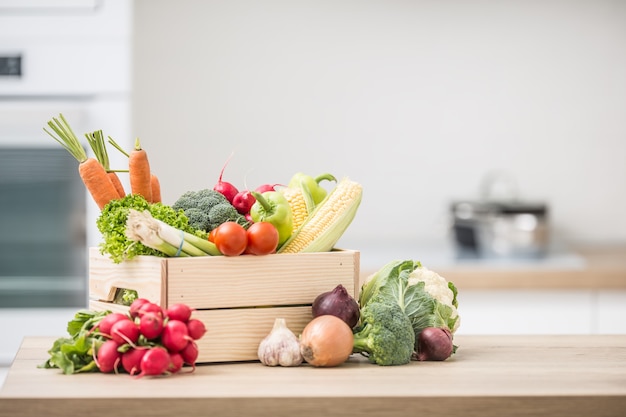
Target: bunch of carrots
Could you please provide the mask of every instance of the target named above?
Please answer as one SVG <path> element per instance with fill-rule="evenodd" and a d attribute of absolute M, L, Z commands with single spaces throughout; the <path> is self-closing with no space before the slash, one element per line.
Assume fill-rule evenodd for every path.
<path fill-rule="evenodd" d="M 113 200 L 124 197 L 126 193 L 117 172 L 128 172 L 132 194 L 138 194 L 144 197 L 150 203 L 161 202 L 161 190 L 158 177 L 151 171 L 147 153 L 141 146 L 139 139 L 136 139 L 134 148 L 130 152 L 126 152 L 109 136 L 109 143 L 128 157 L 128 170 L 113 170 L 109 165 L 109 159 L 103 134 L 101 130 L 85 134 L 89 144 L 94 153 L 95 157 L 88 157 L 86 152 L 81 143 L 62 114 L 58 118 L 54 118 L 47 123 L 52 132 L 44 128 L 47 133 L 64 147 L 79 163 L 78 169 L 79 175 L 86 188 L 100 209 Z"/>

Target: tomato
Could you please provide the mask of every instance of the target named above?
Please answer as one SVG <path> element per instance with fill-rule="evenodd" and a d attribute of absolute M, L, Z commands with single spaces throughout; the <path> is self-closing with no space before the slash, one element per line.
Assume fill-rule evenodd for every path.
<path fill-rule="evenodd" d="M 257 255 L 264 255 L 272 253 L 276 251 L 279 240 L 279 234 L 277 228 L 272 224 L 268 222 L 258 222 L 251 225 L 250 226 L 247 231 L 247 248 L 246 253 Z"/>
<path fill-rule="evenodd" d="M 208 239 L 209 241 L 214 243 L 214 239 L 217 228 L 215 228 L 211 230 L 208 235 Z"/>
<path fill-rule="evenodd" d="M 226 222 L 221 224 L 215 229 L 215 233 L 213 238 L 216 246 L 221 253 L 226 256 L 237 256 L 242 254 L 246 250 L 247 244 L 247 237 L 246 228 L 235 222 Z"/>

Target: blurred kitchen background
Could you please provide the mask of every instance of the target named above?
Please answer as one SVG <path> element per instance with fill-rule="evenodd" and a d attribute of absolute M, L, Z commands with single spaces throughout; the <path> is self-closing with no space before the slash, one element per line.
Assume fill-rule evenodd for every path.
<path fill-rule="evenodd" d="M 233 154 L 223 178 L 241 188 L 253 188 L 263 183 L 286 183 L 294 172 L 344 174 L 363 184 L 365 194 L 357 216 L 338 246 L 361 250 L 361 270 L 375 269 L 396 258 L 415 258 L 434 269 L 448 270 L 456 265 L 580 269 L 587 264 L 576 248 L 625 246 L 626 238 L 626 2 L 617 0 L 475 1 L 349 1 L 49 0 L 0 1 L 0 185 L 0 208 L 5 218 L 19 210 L 6 190 L 24 187 L 8 184 L 24 177 L 7 168 L 25 148 L 51 151 L 59 146 L 41 130 L 49 119 L 63 112 L 81 134 L 99 129 L 125 144 L 139 136 L 161 181 L 164 202 L 172 204 L 183 191 L 213 187 L 228 156 Z M 624 332 L 626 291 L 566 289 L 461 289 L 461 332 L 542 333 Z M 24 279 L 6 280 L 0 287 L 0 322 L 15 330 L 0 354 L 5 366 L 24 333 L 16 319 L 27 320 L 28 334 L 57 335 L 64 332 L 68 317 L 84 299 L 86 282 L 83 269 L 70 284 L 74 298 L 60 306 L 9 306 Z M 83 234 L 78 250 L 98 242 L 93 202 L 84 196 L 84 209 L 71 217 Z M 44 234 L 52 224 L 61 224 L 66 209 L 36 197 L 23 206 L 40 205 L 43 214 L 58 211 L 59 217 L 27 230 Z M 1 222 L 2 249 L 8 254 L 24 230 L 9 226 L 18 220 Z M 0 261 L 0 271 L 8 272 L 9 255 Z M 43 310 L 51 321 L 38 325 Z M 47 243 L 44 252 L 61 243 Z M 555 322 L 553 309 L 562 311 Z"/>

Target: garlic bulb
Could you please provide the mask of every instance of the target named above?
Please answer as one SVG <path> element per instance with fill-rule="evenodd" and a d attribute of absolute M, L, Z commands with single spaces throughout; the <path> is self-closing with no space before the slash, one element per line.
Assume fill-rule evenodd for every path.
<path fill-rule="evenodd" d="M 276 318 L 271 332 L 263 339 L 259 345 L 257 354 L 259 359 L 263 365 L 270 366 L 276 366 L 278 365 L 287 367 L 292 366 L 297 366 L 301 364 L 303 360 L 300 350 L 300 344 L 298 339 L 295 335 L 287 326 L 285 318 Z"/>

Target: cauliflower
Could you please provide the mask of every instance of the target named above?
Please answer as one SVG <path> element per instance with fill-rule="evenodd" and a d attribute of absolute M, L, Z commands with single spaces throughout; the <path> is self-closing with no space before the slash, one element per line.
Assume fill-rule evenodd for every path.
<path fill-rule="evenodd" d="M 416 285 L 422 281 L 424 284 L 424 290 L 432 297 L 439 302 L 450 307 L 453 311 L 450 315 L 450 319 L 454 319 L 454 326 L 449 330 L 453 333 L 457 330 L 460 325 L 460 318 L 457 311 L 458 303 L 456 299 L 456 288 L 443 277 L 437 273 L 421 265 L 408 275 L 408 280 L 409 286 Z"/>
<path fill-rule="evenodd" d="M 406 260 L 389 262 L 373 275 L 363 284 L 359 297 L 359 303 L 361 307 L 365 306 L 374 298 L 382 294 L 382 296 L 395 299 L 412 321 L 413 327 L 417 336 L 425 327 L 444 327 L 449 329 L 452 334 L 459 328 L 460 320 L 458 313 L 457 290 L 453 283 L 448 281 L 435 272 L 423 267 L 419 261 Z"/>

